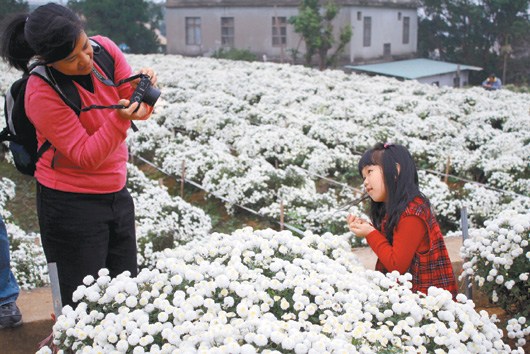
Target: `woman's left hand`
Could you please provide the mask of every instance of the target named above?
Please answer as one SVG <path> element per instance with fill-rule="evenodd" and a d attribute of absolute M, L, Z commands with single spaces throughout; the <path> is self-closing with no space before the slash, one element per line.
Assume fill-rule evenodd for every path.
<path fill-rule="evenodd" d="M 372 224 L 368 221 L 364 219 L 359 217 L 355 217 L 354 215 L 350 214 L 347 218 L 347 222 L 349 230 L 354 233 L 357 237 L 365 237 L 373 231 L 375 230 L 375 229 Z"/>

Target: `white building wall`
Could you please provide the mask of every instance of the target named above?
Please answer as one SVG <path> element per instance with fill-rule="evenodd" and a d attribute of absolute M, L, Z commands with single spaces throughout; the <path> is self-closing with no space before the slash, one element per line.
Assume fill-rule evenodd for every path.
<path fill-rule="evenodd" d="M 375 8 L 369 7 L 353 7 L 349 8 L 353 33 L 350 49 L 350 60 L 352 63 L 376 58 L 382 58 L 384 55 L 384 43 L 391 43 L 391 48 L 390 55 L 404 55 L 416 53 L 417 49 L 418 27 L 418 21 L 416 9 Z M 371 44 L 369 47 L 364 47 L 363 41 L 364 35 L 364 17 L 372 17 Z M 410 17 L 409 38 L 409 44 L 403 44 L 403 17 Z M 358 12 L 362 13 L 359 20 Z M 398 15 L 401 14 L 401 19 Z"/>
<path fill-rule="evenodd" d="M 441 87 L 443 86 L 454 87 L 454 80 L 457 76 L 457 72 L 447 73 L 447 74 L 425 77 L 417 79 L 418 82 L 426 84 L 436 84 Z M 469 73 L 466 69 L 466 71 L 460 71 L 460 87 L 467 85 L 469 81 Z"/>
<path fill-rule="evenodd" d="M 273 16 L 290 18 L 298 13 L 297 8 L 276 8 L 248 7 L 244 8 L 238 7 L 221 8 L 167 9 L 166 16 L 166 23 L 168 36 L 167 52 L 173 54 L 196 55 L 210 54 L 221 48 L 221 17 L 234 17 L 234 47 L 240 49 L 246 49 L 258 54 L 265 54 L 280 57 L 283 48 L 272 46 L 272 20 Z M 202 42 L 200 46 L 186 45 L 185 36 L 185 17 L 201 17 Z M 287 49 L 296 48 L 300 37 L 295 33 L 292 25 L 287 25 L 287 42 L 283 50 L 287 57 Z"/>
<path fill-rule="evenodd" d="M 291 49 L 298 49 L 301 53 L 298 57 L 302 59 L 305 48 L 293 26 L 287 24 L 287 43 L 284 48 L 272 46 L 272 17 L 276 16 L 289 18 L 298 14 L 298 8 L 280 7 L 209 7 L 197 8 L 167 8 L 166 15 L 167 39 L 167 50 L 168 54 L 197 55 L 210 55 L 221 47 L 221 17 L 234 17 L 234 47 L 240 49 L 247 49 L 259 55 L 264 54 L 272 58 L 291 58 Z M 391 43 L 391 55 L 404 56 L 414 54 L 417 50 L 417 34 L 418 24 L 416 10 L 411 9 L 360 7 L 342 7 L 335 20 L 334 27 L 337 39 L 341 27 L 351 26 L 353 31 L 352 41 L 345 48 L 345 55 L 351 63 L 356 63 L 384 57 L 384 43 Z M 201 45 L 186 45 L 185 17 L 201 17 L 201 23 L 202 41 Z M 370 47 L 363 47 L 363 20 L 365 16 L 372 16 L 372 39 Z M 403 22 L 405 16 L 410 17 L 410 33 L 409 44 L 402 44 Z M 357 20 L 357 11 L 362 13 L 361 21 Z M 398 19 L 398 13 L 401 13 L 401 20 Z"/>

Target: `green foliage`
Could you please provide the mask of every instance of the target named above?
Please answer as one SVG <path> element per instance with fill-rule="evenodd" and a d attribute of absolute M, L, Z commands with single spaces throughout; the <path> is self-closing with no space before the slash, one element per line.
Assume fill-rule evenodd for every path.
<path fill-rule="evenodd" d="M 257 60 L 257 56 L 248 50 L 232 48 L 228 49 L 224 48 L 220 48 L 219 50 L 215 51 L 212 55 L 213 58 L 222 59 L 236 60 L 243 61 L 249 61 L 249 62 Z"/>
<path fill-rule="evenodd" d="M 73 10 L 79 13 L 87 19 L 86 29 L 89 36 L 98 34 L 107 36 L 118 44 L 124 43 L 129 46 L 131 52 L 140 54 L 155 53 L 160 51 L 160 46 L 156 35 L 153 29 L 156 28 L 161 16 L 161 8 L 153 5 L 144 0 L 71 0 L 67 3 Z"/>
<path fill-rule="evenodd" d="M 528 82 L 530 77 L 530 70 L 526 64 L 530 59 L 528 52 L 530 25 L 529 14 L 530 0 L 481 0 L 477 1 L 465 0 L 422 0 L 425 17 L 420 20 L 419 27 L 419 53 L 423 56 L 427 56 L 436 49 L 440 51 L 440 60 L 480 66 L 484 68 L 486 73 L 495 72 L 502 78 L 503 69 L 506 69 L 506 81 L 520 83 Z M 484 79 L 484 72 L 471 76 L 472 83 L 477 84 Z"/>
<path fill-rule="evenodd" d="M 517 86 L 510 84 L 503 86 L 503 87 L 508 90 L 519 93 L 530 93 L 530 86 L 525 85 Z"/>
<path fill-rule="evenodd" d="M 345 47 L 349 42 L 352 36 L 352 29 L 348 26 L 341 28 L 335 51 L 329 56 L 328 51 L 337 43 L 333 31 L 333 19 L 337 16 L 339 9 L 331 0 L 321 9 L 318 0 L 303 0 L 299 8 L 299 14 L 290 18 L 289 22 L 294 25 L 295 32 L 299 34 L 304 42 L 306 47 L 306 52 L 304 56 L 306 65 L 310 65 L 314 55 L 318 55 L 319 59 L 319 68 L 322 70 L 330 66 L 334 66 L 344 51 Z"/>
<path fill-rule="evenodd" d="M 0 12 L 0 22 L 1 22 L 12 13 L 24 12 L 28 12 L 29 9 L 27 1 L 17 0 L 0 0 L 0 9 L 2 9 Z"/>

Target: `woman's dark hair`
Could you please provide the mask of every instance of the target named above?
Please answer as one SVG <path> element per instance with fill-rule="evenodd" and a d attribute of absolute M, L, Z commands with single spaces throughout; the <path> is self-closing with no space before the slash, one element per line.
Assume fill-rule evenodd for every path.
<path fill-rule="evenodd" d="M 47 64 L 63 59 L 69 55 L 75 47 L 77 39 L 83 30 L 83 24 L 76 14 L 69 9 L 57 4 L 49 3 L 36 9 L 30 14 L 18 14 L 6 19 L 0 39 L 0 55 L 10 66 L 27 73 L 29 62 L 36 56 Z"/>
<path fill-rule="evenodd" d="M 417 168 L 413 159 L 409 152 L 404 146 L 395 144 L 386 144 L 378 143 L 371 149 L 365 152 L 361 158 L 358 165 L 359 174 L 362 176 L 362 171 L 365 166 L 376 165 L 382 167 L 387 196 L 387 202 L 377 202 L 371 201 L 370 216 L 372 224 L 380 231 L 384 219 L 386 214 L 387 216 L 384 227 L 384 233 L 391 245 L 393 242 L 393 236 L 394 230 L 402 214 L 406 209 L 408 205 L 414 198 L 418 197 L 422 198 L 427 205 L 430 206 L 428 199 L 421 193 L 419 189 Z"/>

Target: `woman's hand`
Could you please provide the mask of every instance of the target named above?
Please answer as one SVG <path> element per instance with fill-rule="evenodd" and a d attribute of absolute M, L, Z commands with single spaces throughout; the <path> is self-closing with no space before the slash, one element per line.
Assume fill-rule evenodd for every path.
<path fill-rule="evenodd" d="M 153 109 L 145 103 L 141 102 L 133 102 L 131 105 L 129 100 L 125 99 L 120 99 L 119 104 L 124 106 L 127 108 L 117 109 L 118 114 L 122 119 L 131 120 L 146 120 Z"/>
<path fill-rule="evenodd" d="M 142 74 L 147 75 L 150 77 L 150 81 L 152 86 L 156 86 L 157 82 L 157 75 L 155 71 L 151 68 L 142 68 L 136 72 L 134 73 L 137 74 Z M 135 90 L 140 80 L 140 78 L 137 79 L 132 81 L 131 80 L 131 85 Z"/>
<path fill-rule="evenodd" d="M 357 217 L 351 214 L 349 214 L 347 218 L 347 222 L 349 230 L 354 233 L 357 237 L 365 237 L 373 231 L 375 230 L 375 229 L 371 223 L 366 220 L 359 217 Z"/>

